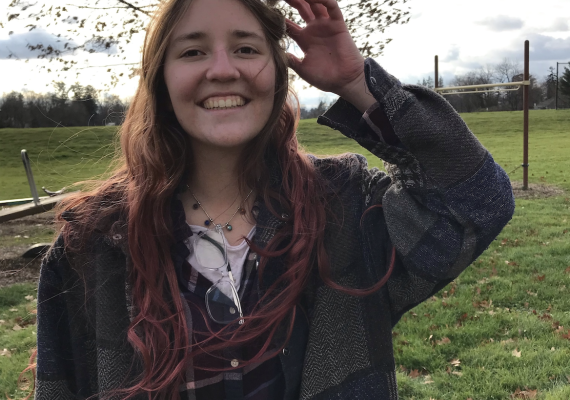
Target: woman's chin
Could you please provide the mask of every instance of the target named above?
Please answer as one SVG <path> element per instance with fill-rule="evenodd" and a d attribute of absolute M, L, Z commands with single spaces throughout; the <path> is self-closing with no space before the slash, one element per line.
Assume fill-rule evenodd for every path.
<path fill-rule="evenodd" d="M 218 137 L 213 136 L 198 138 L 193 136 L 193 147 L 202 152 L 213 151 L 222 151 L 233 152 L 240 151 L 258 134 L 250 135 L 246 135 L 237 133 L 234 135 L 225 135 Z"/>

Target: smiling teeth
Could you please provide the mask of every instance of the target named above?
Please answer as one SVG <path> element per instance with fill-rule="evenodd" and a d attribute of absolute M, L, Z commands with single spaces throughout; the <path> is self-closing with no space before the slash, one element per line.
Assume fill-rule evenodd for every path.
<path fill-rule="evenodd" d="M 229 108 L 241 106 L 245 105 L 245 101 L 242 97 L 236 96 L 228 96 L 226 97 L 213 97 L 206 100 L 203 104 L 204 108 L 208 109 L 219 108 Z"/>

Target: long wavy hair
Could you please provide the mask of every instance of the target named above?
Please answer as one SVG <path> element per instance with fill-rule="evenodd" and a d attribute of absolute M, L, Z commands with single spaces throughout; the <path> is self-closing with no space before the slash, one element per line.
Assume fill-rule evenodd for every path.
<path fill-rule="evenodd" d="M 183 382 L 185 369 L 191 358 L 227 347 L 257 342 L 259 351 L 252 359 L 240 361 L 240 367 L 275 356 L 282 350 L 292 331 L 295 308 L 315 266 L 324 282 L 332 288 L 354 295 L 367 295 L 379 289 L 387 281 L 388 275 L 369 289 L 347 289 L 333 282 L 329 276 L 329 264 L 324 244 L 324 230 L 327 216 L 323 184 L 311 161 L 298 145 L 296 134 L 299 117 L 298 100 L 289 85 L 285 22 L 283 12 L 274 5 L 279 1 L 239 0 L 260 22 L 271 50 L 276 69 L 274 106 L 268 121 L 257 136 L 249 143 L 243 154 L 240 187 L 253 189 L 263 197 L 271 212 L 276 213 L 270 205 L 277 198 L 290 217 L 285 229 L 279 231 L 264 249 L 253 248 L 261 255 L 259 270 L 261 276 L 269 258 L 284 255 L 286 270 L 260 300 L 254 311 L 241 325 L 227 326 L 219 332 L 210 332 L 210 338 L 193 346 L 191 342 L 170 249 L 174 240 L 171 201 L 178 187 L 193 164 L 189 138 L 168 108 L 169 101 L 163 74 L 165 54 L 174 29 L 193 0 L 165 0 L 150 23 L 144 43 L 139 85 L 119 134 L 121 147 L 120 162 L 112 176 L 91 190 L 66 199 L 60 206 L 58 216 L 67 250 L 78 251 L 99 221 L 117 214 L 125 218 L 128 225 L 128 244 L 131 260 L 128 279 L 132 289 L 132 300 L 135 312 L 127 331 L 128 340 L 142 360 L 144 371 L 135 385 L 117 389 L 103 396 L 120 395 L 124 400 L 146 393 L 148 398 L 179 399 L 179 387 Z M 278 191 L 272 188 L 267 160 L 276 160 L 282 179 Z M 276 332 L 285 329 L 286 338 L 281 345 L 271 346 Z M 64 223 L 61 213 L 72 208 L 75 223 Z"/>

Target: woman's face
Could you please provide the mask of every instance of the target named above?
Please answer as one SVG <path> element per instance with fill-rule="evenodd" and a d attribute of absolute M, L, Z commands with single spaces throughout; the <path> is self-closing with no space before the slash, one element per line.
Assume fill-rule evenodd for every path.
<path fill-rule="evenodd" d="M 164 77 L 174 112 L 180 124 L 191 137 L 193 144 L 209 147 L 241 148 L 257 135 L 266 123 L 273 108 L 275 89 L 275 67 L 270 48 L 260 24 L 251 12 L 238 0 L 194 0 L 174 31 L 166 53 Z"/>

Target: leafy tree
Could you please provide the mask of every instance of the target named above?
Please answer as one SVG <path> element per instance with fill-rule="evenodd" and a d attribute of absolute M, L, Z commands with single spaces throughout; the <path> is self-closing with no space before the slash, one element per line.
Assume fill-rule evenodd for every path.
<path fill-rule="evenodd" d="M 21 128 L 25 127 L 25 105 L 22 93 L 10 92 L 4 99 L 0 107 L 0 128 L 9 127 Z"/>
<path fill-rule="evenodd" d="M 51 94 L 40 94 L 33 92 L 26 92 L 24 95 L 26 106 L 26 119 L 29 126 L 33 128 L 50 126 L 56 126 L 49 117 L 51 106 L 52 108 L 52 98 Z"/>
<path fill-rule="evenodd" d="M 124 119 L 125 113 L 127 106 L 117 95 L 107 95 L 99 105 L 98 115 L 95 121 L 96 125 L 110 125 L 108 124 L 120 125 Z"/>
<path fill-rule="evenodd" d="M 423 78 L 421 85 L 432 89 L 434 88 L 434 79 L 430 76 L 427 77 L 429 78 Z"/>
<path fill-rule="evenodd" d="M 0 128 L 46 127 L 67 126 L 106 125 L 110 123 L 117 125 L 122 123 L 128 105 L 117 96 L 105 94 L 100 102 L 98 98 L 98 92 L 90 86 L 83 86 L 76 84 L 68 88 L 61 82 L 55 82 L 54 86 L 55 92 L 40 94 L 30 91 L 22 93 L 13 92 L 0 99 Z"/>
<path fill-rule="evenodd" d="M 422 78 L 422 81 L 418 80 L 417 83 L 418 86 L 424 86 L 433 89 L 435 88 L 434 83 L 434 79 L 430 76 L 427 77 L 429 78 Z M 440 76 L 438 80 L 438 87 L 440 88 L 444 86 L 444 81 L 442 76 Z"/>
<path fill-rule="evenodd" d="M 564 68 L 564 72 L 562 75 L 559 80 L 559 91 L 561 95 L 567 98 L 567 100 L 570 100 L 570 69 L 566 67 Z"/>
<path fill-rule="evenodd" d="M 327 109 L 333 105 L 336 100 L 332 100 L 330 104 L 326 103 L 325 99 L 320 99 L 318 106 L 309 110 L 303 107 L 301 108 L 300 113 L 300 117 L 301 119 L 305 119 L 316 118 L 324 113 Z"/>
<path fill-rule="evenodd" d="M 57 0 L 50 0 L 33 4 L 25 0 L 12 0 L 8 7 L 5 29 L 10 30 L 11 21 L 25 21 L 30 30 L 42 27 L 66 27 L 67 34 L 58 36 L 59 45 L 50 45 L 46 43 L 29 43 L 28 48 L 36 53 L 37 57 L 55 61 L 55 67 L 42 66 L 50 72 L 59 73 L 70 71 L 74 71 L 78 77 L 81 71 L 77 65 L 78 61 L 65 56 L 70 54 L 102 52 L 107 54 L 110 59 L 109 65 L 105 65 L 109 78 L 106 85 L 115 85 L 125 74 L 120 69 L 110 67 L 128 66 L 130 70 L 130 77 L 137 75 L 136 67 L 139 63 L 127 55 L 126 49 L 136 36 L 143 33 L 151 15 L 164 0 L 95 0 L 91 2 L 85 2 L 81 0 L 71 0 L 61 3 Z M 372 33 L 382 34 L 389 25 L 409 23 L 409 7 L 403 7 L 410 0 L 361 0 L 357 2 L 346 0 L 339 0 L 347 26 L 362 54 L 366 57 L 376 57 L 382 54 L 384 48 L 392 39 L 371 38 Z M 287 17 L 295 22 L 302 24 L 297 12 L 282 1 L 281 5 Z"/>
<path fill-rule="evenodd" d="M 550 99 L 555 97 L 556 95 L 556 90 L 557 78 L 555 70 L 553 66 L 549 67 L 549 73 L 546 78 L 546 84 L 545 93 L 546 99 Z"/>
<path fill-rule="evenodd" d="M 446 98 L 455 109 L 459 112 L 471 112 L 496 108 L 498 104 L 498 96 L 496 92 L 482 92 L 480 93 L 459 94 L 447 95 Z M 470 71 L 464 75 L 459 76 L 455 76 L 451 86 L 464 86 L 488 84 L 494 83 L 492 70 L 495 68 L 488 66 L 475 71 Z"/>
<path fill-rule="evenodd" d="M 98 91 L 90 85 L 84 86 L 77 83 L 70 88 L 73 93 L 72 100 L 82 112 L 84 114 L 90 118 L 97 113 L 98 105 L 97 103 Z"/>

